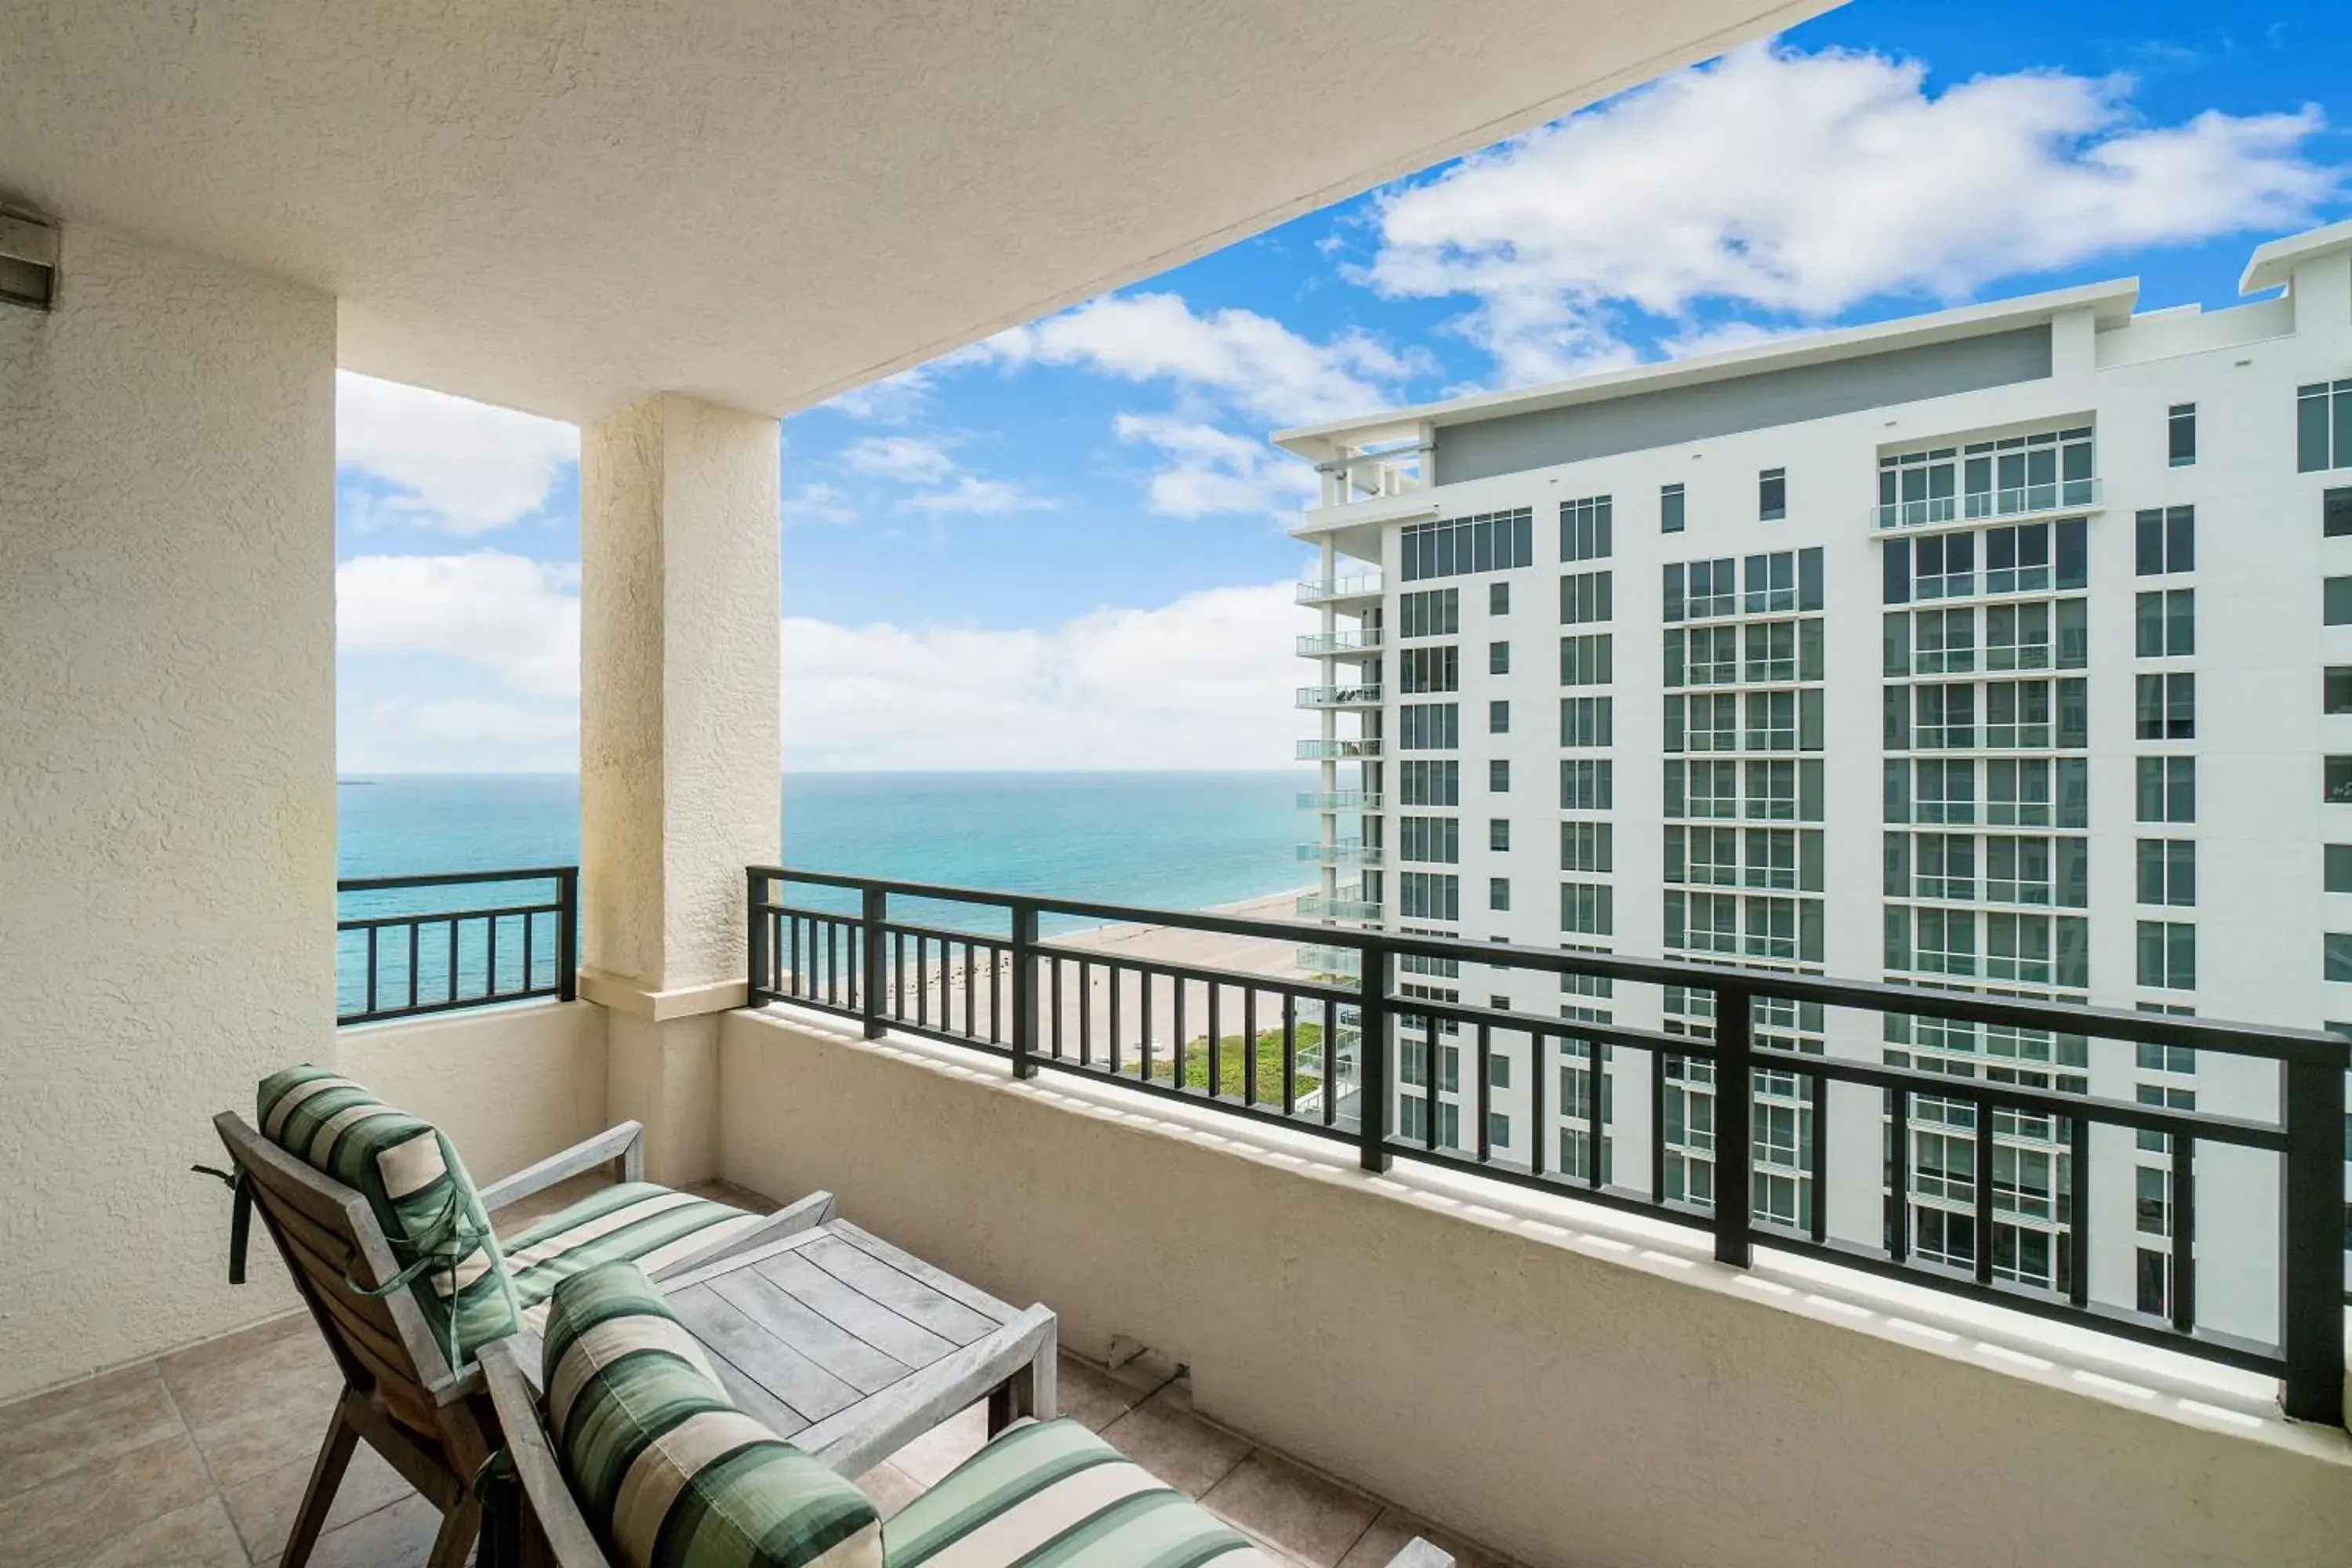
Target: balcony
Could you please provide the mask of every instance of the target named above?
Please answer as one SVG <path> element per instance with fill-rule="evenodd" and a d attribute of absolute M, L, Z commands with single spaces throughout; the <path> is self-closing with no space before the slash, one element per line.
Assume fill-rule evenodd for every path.
<path fill-rule="evenodd" d="M 1374 573 L 1316 581 L 1300 582 L 1297 586 L 1297 603 L 1309 606 L 1379 599 L 1384 592 L 1380 574 Z"/>
<path fill-rule="evenodd" d="M 1383 646 L 1381 630 L 1375 627 L 1301 635 L 1297 640 L 1297 651 L 1300 657 L 1328 657 L 1347 658 L 1376 652 Z"/>
<path fill-rule="evenodd" d="M 1342 887 L 1333 895 L 1312 894 L 1301 895 L 1296 901 L 1296 911 L 1303 917 L 1359 921 L 1377 921 L 1382 918 L 1383 907 L 1380 902 L 1363 899 L 1360 887 Z"/>
<path fill-rule="evenodd" d="M 1325 812 L 1378 812 L 1382 809 L 1382 796 L 1380 793 L 1359 790 L 1342 790 L 1328 792 L 1305 792 L 1296 796 L 1297 809 Z"/>
<path fill-rule="evenodd" d="M 1870 524 L 1876 530 L 1932 528 L 2096 510 L 2103 505 L 2103 483 L 2095 477 L 1883 503 L 1870 509 Z"/>
<path fill-rule="evenodd" d="M 1334 685 L 1306 687 L 1297 689 L 1296 706 L 1301 709 L 1318 710 L 1366 709 L 1379 707 L 1382 700 L 1382 688 L 1378 684 L 1361 685 Z"/>
<path fill-rule="evenodd" d="M 1358 949 L 1324 944 L 1302 944 L 1295 951 L 1297 967 L 1310 978 L 1321 977 L 1351 981 L 1360 978 L 1362 956 Z"/>
<path fill-rule="evenodd" d="M 1301 739 L 1297 743 L 1296 761 L 1354 761 L 1376 759 L 1381 755 L 1381 740 L 1376 737 L 1348 739 Z"/>
<path fill-rule="evenodd" d="M 1382 846 L 1368 845 L 1360 840 L 1341 840 L 1330 844 L 1307 843 L 1296 846 L 1296 857 L 1298 861 L 1322 864 L 1377 867 L 1382 864 Z"/>

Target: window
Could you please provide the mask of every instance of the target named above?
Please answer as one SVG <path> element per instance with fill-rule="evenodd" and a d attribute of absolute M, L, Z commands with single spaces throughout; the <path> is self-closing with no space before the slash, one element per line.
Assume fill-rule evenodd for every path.
<path fill-rule="evenodd" d="M 1734 895 L 1668 891 L 1664 896 L 1664 944 L 1669 947 L 1727 954 L 1738 952 L 1739 900 Z"/>
<path fill-rule="evenodd" d="M 1595 935 L 1608 935 L 1613 932 L 1613 896 L 1611 885 L 1599 883 L 1562 882 L 1561 887 L 1561 930 L 1568 932 Z"/>
<path fill-rule="evenodd" d="M 2168 410 L 2168 465 L 2175 468 L 2193 465 L 2197 459 L 2197 406 L 2192 403 L 2173 405 Z"/>
<path fill-rule="evenodd" d="M 1532 563 L 1532 510 L 1522 508 L 1466 518 L 1411 525 L 1402 530 L 1402 580 L 1409 582 L 1529 566 Z"/>
<path fill-rule="evenodd" d="M 1570 562 L 1607 558 L 1612 554 L 1612 497 L 1602 496 L 1561 501 L 1560 505 L 1561 561 Z"/>
<path fill-rule="evenodd" d="M 2195 733 L 2195 674 L 2177 672 L 2162 674 L 2145 674 L 2136 677 L 2136 738 L 2149 741 L 2194 739 Z"/>
<path fill-rule="evenodd" d="M 1508 793 L 1510 789 L 1510 764 L 1507 759 L 1491 759 L 1488 765 L 1489 771 L 1488 791 L 1494 794 Z"/>
<path fill-rule="evenodd" d="M 1459 879 L 1457 875 L 1419 872 L 1399 873 L 1400 913 L 1406 917 L 1454 921 L 1459 920 Z"/>
<path fill-rule="evenodd" d="M 1746 697 L 1747 724 L 1747 750 L 1753 752 L 1784 752 L 1796 750 L 1796 692 L 1789 690 L 1748 692 Z"/>
<path fill-rule="evenodd" d="M 1796 608 L 1795 562 L 1792 551 L 1750 555 L 1745 559 L 1746 587 L 1744 603 L 1745 612 L 1751 615 L 1790 611 Z"/>
<path fill-rule="evenodd" d="M 1399 858 L 1408 862 L 1454 864 L 1459 862 L 1459 823 L 1457 818 L 1407 816 L 1399 817 Z"/>
<path fill-rule="evenodd" d="M 2352 576 L 2331 576 L 2323 581 L 2323 624 L 2333 626 L 2352 624 Z"/>
<path fill-rule="evenodd" d="M 1785 518 L 1787 507 L 1787 489 L 1785 468 L 1771 468 L 1760 471 L 1759 482 L 1759 516 L 1760 521 L 1778 521 Z"/>
<path fill-rule="evenodd" d="M 1664 566 L 1664 619 L 1669 622 L 1728 616 L 1737 610 L 1736 563 L 1733 557 Z"/>
<path fill-rule="evenodd" d="M 1507 582 L 1497 582 L 1489 584 L 1489 616 L 1502 616 L 1510 613 L 1510 584 Z"/>
<path fill-rule="evenodd" d="M 2193 907 L 2196 903 L 2196 845 L 2193 840 L 2142 839 L 2137 842 L 2137 902 L 2144 905 Z"/>
<path fill-rule="evenodd" d="M 1406 592 L 1400 596 L 1400 637 L 1404 639 L 1456 635 L 1459 628 L 1459 590 L 1454 588 Z"/>
<path fill-rule="evenodd" d="M 1568 821 L 1560 824 L 1561 867 L 1562 870 L 1607 873 L 1612 869 L 1613 850 L 1612 824 L 1604 821 Z"/>
<path fill-rule="evenodd" d="M 1489 849 L 1495 852 L 1507 852 L 1510 847 L 1510 821 L 1506 818 L 1491 818 L 1489 824 Z"/>
<path fill-rule="evenodd" d="M 1985 593 L 1990 594 L 2047 591 L 2052 585 L 2051 555 L 2051 526 L 2043 522 L 1988 530 L 1985 535 Z"/>
<path fill-rule="evenodd" d="M 1665 873 L 1667 882 L 1686 882 L 1700 885 L 1737 886 L 1739 879 L 1738 829 L 1671 826 L 1665 829 Z"/>
<path fill-rule="evenodd" d="M 1968 532 L 1919 539 L 1912 543 L 1912 594 L 1918 601 L 1968 596 L 1975 593 L 1975 536 Z"/>
<path fill-rule="evenodd" d="M 1990 681 L 1986 684 L 1986 721 L 1984 744 L 1989 750 L 2045 749 L 2051 744 L 2052 684 L 2049 680 Z"/>
<path fill-rule="evenodd" d="M 1489 673 L 1495 675 L 1505 675 L 1510 672 L 1510 644 L 1507 641 L 1494 641 L 1489 643 Z"/>
<path fill-rule="evenodd" d="M 2136 1045 L 2136 1060 L 2138 1069 L 2192 1076 L 2197 1069 L 2196 1052 L 2193 1048 L 2138 1041 Z M 2155 1011 L 2156 1005 L 2141 1004 L 2142 1010 Z"/>
<path fill-rule="evenodd" d="M 1975 687 L 1968 683 L 1924 684 L 1912 688 L 1915 709 L 1915 745 L 1923 750 L 1972 750 L 1976 743 L 1975 713 Z"/>
<path fill-rule="evenodd" d="M 1729 626 L 1667 633 L 1667 685 L 1730 685 L 1738 679 L 1738 627 Z"/>
<path fill-rule="evenodd" d="M 1560 581 L 1560 616 L 1562 624 L 1570 625 L 1608 621 L 1613 618 L 1612 603 L 1612 573 L 1608 571 L 1566 574 Z"/>
<path fill-rule="evenodd" d="M 2341 487 L 2326 489 L 2322 496 L 2323 537 L 2352 536 L 2352 487 Z"/>
<path fill-rule="evenodd" d="M 1990 836 L 1985 840 L 1986 857 L 1985 897 L 1990 902 L 2046 906 L 2053 902 L 2053 841 L 2048 837 Z"/>
<path fill-rule="evenodd" d="M 1567 760 L 1560 763 L 1560 808 L 1564 810 L 1604 811 L 1612 808 L 1613 766 L 1608 760 Z"/>
<path fill-rule="evenodd" d="M 2323 700 L 2323 712 L 2331 715 L 2352 713 L 2352 667 L 2336 666 L 2326 668 L 2324 672 Z"/>
<path fill-rule="evenodd" d="M 1975 764 L 1971 762 L 1921 762 L 1916 764 L 1916 820 L 1923 824 L 1967 825 L 1975 822 Z"/>
<path fill-rule="evenodd" d="M 2136 517 L 2136 571 L 2138 575 L 2163 574 L 2194 571 L 2194 508 L 2187 506 L 2140 510 Z"/>
<path fill-rule="evenodd" d="M 1459 704 L 1452 703 L 1404 704 L 1400 708 L 1401 749 L 1405 751 L 1457 749 L 1459 745 Z"/>
<path fill-rule="evenodd" d="M 1794 820 L 1798 815 L 1795 763 L 1785 762 L 1751 761 L 1746 763 L 1747 784 L 1746 816 L 1752 819 L 1773 820 Z"/>
<path fill-rule="evenodd" d="M 1995 826 L 2051 826 L 2053 822 L 2052 799 L 2053 765 L 2049 760 L 1999 760 L 1987 762 L 1986 823 Z"/>
<path fill-rule="evenodd" d="M 1570 686 L 1612 684 L 1613 678 L 1613 635 L 1603 633 L 1565 637 L 1560 639 L 1561 684 Z"/>
<path fill-rule="evenodd" d="M 1668 761 L 1664 768 L 1664 814 L 1670 817 L 1729 818 L 1738 816 L 1738 763 L 1694 761 L 1685 764 Z"/>
<path fill-rule="evenodd" d="M 1562 698 L 1560 715 L 1560 744 L 1566 748 L 1588 748 L 1607 747 L 1612 744 L 1613 715 L 1613 698 L 1604 697 Z"/>
<path fill-rule="evenodd" d="M 2331 844 L 2325 847 L 2324 862 L 2324 890 L 2332 893 L 2352 893 L 2352 845 Z"/>
<path fill-rule="evenodd" d="M 2137 818 L 2142 822 L 2189 824 L 2197 821 L 2195 759 L 2191 757 L 2142 757 L 2137 761 Z M 2347 772 L 2343 799 L 2352 800 L 2352 769 Z M 2329 788 L 2335 788 L 2332 771 Z"/>
<path fill-rule="evenodd" d="M 1921 908 L 1912 911 L 1916 917 L 1916 941 L 1913 967 L 1923 972 L 1956 975 L 1973 975 L 1977 969 L 1977 916 L 1971 911 Z"/>
<path fill-rule="evenodd" d="M 1749 683 L 1786 682 L 1797 679 L 1797 623 L 1790 621 L 1751 623 L 1743 629 L 1746 650 L 1746 679 Z"/>
<path fill-rule="evenodd" d="M 1881 458 L 1878 524 L 1883 527 L 1911 526 L 1949 521 L 1957 516 L 1955 448 L 1944 448 Z"/>
<path fill-rule="evenodd" d="M 1920 834 L 1916 836 L 1916 879 L 1914 886 L 1916 897 L 1958 901 L 1973 901 L 1976 896 L 1975 868 L 1976 839 L 1970 835 Z"/>
<path fill-rule="evenodd" d="M 2352 465 L 2352 379 L 2299 386 L 2297 395 L 2297 468 L 2303 473 Z"/>
<path fill-rule="evenodd" d="M 2056 629 L 2057 668 L 2078 669 L 2086 668 L 2088 660 L 2087 601 L 2080 597 L 2056 601 L 2053 609 Z"/>
<path fill-rule="evenodd" d="M 1491 700 L 1488 704 L 1488 722 L 1490 734 L 1507 734 L 1510 730 L 1510 705 L 1507 700 Z"/>
<path fill-rule="evenodd" d="M 2052 916 L 1990 912 L 1986 918 L 1985 977 L 2047 985 L 2052 980 Z"/>
<path fill-rule="evenodd" d="M 1488 879 L 1488 909 L 1494 911 L 1507 911 L 1511 909 L 1510 884 L 1508 878 L 1493 877 Z"/>
<path fill-rule="evenodd" d="M 2352 933 L 2327 933 L 2325 938 L 2325 978 L 2331 982 L 2352 982 Z"/>
<path fill-rule="evenodd" d="M 2141 658 L 2178 657 L 2194 654 L 2194 589 L 2141 592 L 2136 601 L 2136 656 Z"/>
<path fill-rule="evenodd" d="M 1916 636 L 1915 668 L 1919 674 L 1968 673 L 1975 668 L 1975 612 L 1971 609 L 1920 610 L 1912 616 Z"/>
<path fill-rule="evenodd" d="M 2022 605 L 1988 606 L 1985 612 L 1985 668 L 1990 671 L 2045 669 L 2051 666 L 2051 605 L 2045 602 Z M 2084 601 L 2067 601 L 2079 607 Z"/>
<path fill-rule="evenodd" d="M 2137 984 L 2144 987 L 2193 991 L 2196 985 L 2196 926 L 2185 923 L 2143 921 L 2137 922 Z"/>
<path fill-rule="evenodd" d="M 1661 486 L 1660 518 L 1662 532 L 1680 532 L 1685 529 L 1685 486 L 1682 483 L 1671 483 Z"/>
<path fill-rule="evenodd" d="M 1406 694 L 1453 692 L 1459 689 L 1458 649 L 1454 645 L 1404 649 L 1400 652 L 1400 689 Z"/>
<path fill-rule="evenodd" d="M 1400 763 L 1400 804 L 1407 805 L 1456 805 L 1459 798 L 1459 762 L 1448 761 L 1406 761 Z"/>

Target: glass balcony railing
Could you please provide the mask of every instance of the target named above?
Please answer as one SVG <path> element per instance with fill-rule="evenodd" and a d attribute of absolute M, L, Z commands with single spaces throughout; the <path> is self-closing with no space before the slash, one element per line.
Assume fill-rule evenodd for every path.
<path fill-rule="evenodd" d="M 1303 687 L 1297 689 L 1296 705 L 1302 709 L 1341 709 L 1378 707 L 1382 700 L 1382 688 L 1377 684 Z"/>
<path fill-rule="evenodd" d="M 1298 914 L 1310 917 L 1354 921 L 1377 921 L 1382 918 L 1383 907 L 1380 902 L 1363 900 L 1359 887 L 1342 887 L 1333 895 L 1311 894 L 1299 896 L 1295 908 Z"/>
<path fill-rule="evenodd" d="M 1381 742 L 1378 737 L 1332 740 L 1309 739 L 1297 742 L 1297 761 L 1346 761 L 1379 758 L 1381 754 Z"/>
<path fill-rule="evenodd" d="M 1360 840 L 1341 840 L 1330 844 L 1316 843 L 1301 844 L 1296 847 L 1296 857 L 1300 861 L 1336 865 L 1349 865 L 1377 867 L 1382 864 L 1382 847 L 1377 844 L 1368 845 Z"/>
<path fill-rule="evenodd" d="M 1377 574 L 1365 574 L 1317 581 L 1300 582 L 1297 586 L 1297 602 L 1305 605 L 1315 605 L 1349 600 L 1377 598 L 1382 594 L 1382 578 Z"/>
<path fill-rule="evenodd" d="M 1382 633 L 1378 626 L 1334 632 L 1301 635 L 1297 640 L 1297 652 L 1303 657 L 1344 657 L 1352 654 L 1377 650 L 1382 647 Z"/>
<path fill-rule="evenodd" d="M 1304 810 L 1328 811 L 1360 811 L 1376 812 L 1381 809 L 1383 796 L 1377 792 L 1342 790 L 1331 792 L 1310 792 L 1298 794 L 1296 798 L 1297 808 Z"/>
<path fill-rule="evenodd" d="M 1874 527 L 1884 530 L 1931 526 L 1959 521 L 2019 517 L 2101 505 L 2102 481 L 2095 478 L 2082 478 L 1969 492 L 1884 502 L 1870 510 Z"/>
<path fill-rule="evenodd" d="M 1355 949 L 1327 945 L 1307 944 L 1297 948 L 1296 961 L 1299 968 L 1310 975 L 1351 980 L 1360 978 L 1362 973 L 1360 953 Z"/>

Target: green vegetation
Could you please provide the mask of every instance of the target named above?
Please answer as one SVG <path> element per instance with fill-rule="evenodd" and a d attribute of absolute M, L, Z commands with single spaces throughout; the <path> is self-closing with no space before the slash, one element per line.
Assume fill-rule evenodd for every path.
<path fill-rule="evenodd" d="M 1282 1099 L 1283 1071 L 1283 1037 L 1280 1027 L 1260 1031 L 1256 1039 L 1256 1101 L 1279 1106 Z M 1295 1028 L 1296 1093 L 1301 1100 L 1320 1085 L 1320 1025 L 1301 1022 Z M 1245 1098 L 1248 1056 L 1241 1034 L 1224 1036 L 1220 1039 L 1218 1094 L 1238 1100 Z M 1182 1087 L 1204 1090 L 1209 1085 L 1209 1044 L 1205 1036 L 1188 1042 L 1183 1049 Z M 1173 1065 L 1165 1053 L 1156 1053 L 1152 1065 L 1152 1081 L 1166 1083 L 1174 1082 Z M 1139 1065 L 1130 1058 L 1122 1067 L 1126 1076 L 1139 1076 Z"/>

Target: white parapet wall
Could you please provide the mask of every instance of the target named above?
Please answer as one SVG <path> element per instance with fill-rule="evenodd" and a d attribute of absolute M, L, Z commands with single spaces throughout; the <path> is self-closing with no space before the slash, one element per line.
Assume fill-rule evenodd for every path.
<path fill-rule="evenodd" d="M 831 1021 L 773 1011 L 729 1015 L 721 1037 L 721 1175 L 782 1199 L 828 1187 L 851 1218 L 1012 1301 L 1044 1300 L 1061 1316 L 1065 1343 L 1098 1356 L 1118 1333 L 1190 1364 L 1200 1411 L 1531 1563 L 1766 1565 L 2173 1563 L 2341 1564 L 2352 1535 L 2352 1439 L 2336 1428 L 2195 1415 L 2176 1401 L 2071 1386 L 2061 1370 L 1874 1331 L 1713 1263 L 1616 1243 L 1604 1251 L 1573 1232 L 1356 1171 L 1348 1150 L 1292 1152 L 1236 1121 L 1229 1137 L 1157 1114 L 1153 1101 L 1055 1075 L 1017 1084 L 1002 1064 L 914 1042 L 866 1042 Z"/>
<path fill-rule="evenodd" d="M 352 1027 L 340 1033 L 338 1068 L 394 1105 L 432 1121 L 450 1138 L 477 1184 L 491 1183 L 604 1130 L 606 1121 L 606 1011 L 591 1002 L 533 1003 Z"/>

